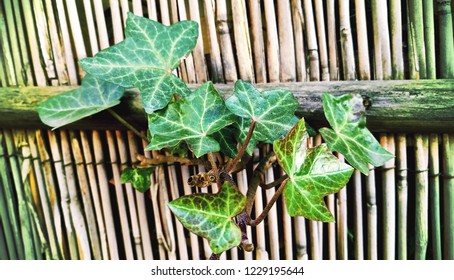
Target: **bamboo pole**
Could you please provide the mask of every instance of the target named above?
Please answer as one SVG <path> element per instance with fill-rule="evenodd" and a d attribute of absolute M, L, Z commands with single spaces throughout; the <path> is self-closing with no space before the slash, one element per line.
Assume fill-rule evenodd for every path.
<path fill-rule="evenodd" d="M 315 22 L 313 13 L 312 0 L 305 0 L 303 3 L 305 19 L 307 50 L 308 48 L 309 65 L 310 71 L 309 76 L 311 81 L 320 81 L 320 65 L 317 39 L 315 27 Z"/>
<path fill-rule="evenodd" d="M 94 56 L 97 52 L 98 54 L 99 48 L 97 38 L 95 25 L 94 21 L 92 8 L 90 0 L 84 0 L 84 7 L 86 20 L 89 39 L 91 51 L 91 56 Z"/>
<path fill-rule="evenodd" d="M 273 0 L 264 0 L 264 11 L 266 27 L 266 52 L 267 60 L 268 78 L 270 83 L 278 82 L 280 77 L 280 68 L 276 66 L 280 64 L 278 35 L 276 19 L 276 14 Z"/>
<path fill-rule="evenodd" d="M 292 30 L 292 16 L 290 4 L 290 0 L 283 1 L 277 1 L 278 9 L 277 8 L 278 26 L 279 47 L 280 55 L 280 82 L 292 82 L 296 81 L 296 68 L 294 43 L 294 39 Z"/>
<path fill-rule="evenodd" d="M 120 7 L 118 0 L 109 0 L 112 20 L 112 24 L 114 41 L 115 44 L 118 43 L 124 39 L 123 27 L 121 14 Z"/>
<path fill-rule="evenodd" d="M 292 12 L 293 26 L 295 55 L 296 65 L 296 81 L 307 81 L 306 63 L 305 46 L 304 41 L 303 26 L 304 18 L 301 1 L 296 0 L 292 0 L 292 9 L 291 7 Z"/>
<path fill-rule="evenodd" d="M 419 79 L 425 79 L 427 75 L 426 74 L 426 62 L 424 36 L 424 29 L 423 12 L 422 1 L 413 0 L 409 0 L 408 3 L 409 27 L 411 32 L 410 35 L 413 46 L 415 57 L 415 62 L 417 67 L 416 70 L 419 75 Z"/>
<path fill-rule="evenodd" d="M 395 260 L 395 252 L 396 242 L 395 238 L 396 232 L 396 200 L 395 196 L 396 192 L 395 187 L 395 159 L 391 159 L 383 165 L 383 181 L 382 185 L 383 191 L 383 244 L 384 242 L 383 258 L 387 260 Z M 380 143 L 384 148 L 393 154 L 395 154 L 395 143 L 394 136 L 384 134 L 380 136 Z"/>
<path fill-rule="evenodd" d="M 368 40 L 367 27 L 366 14 L 366 10 L 364 0 L 356 0 L 355 3 L 356 21 L 358 49 L 358 58 L 359 78 L 362 80 L 370 80 L 371 77 L 370 72 L 369 53 Z"/>
<path fill-rule="evenodd" d="M 329 50 L 329 60 L 330 76 L 330 80 L 339 80 L 339 73 L 337 43 L 337 28 L 336 23 L 335 4 L 335 0 L 328 0 L 326 5 L 327 7 L 328 42 Z"/>
<path fill-rule="evenodd" d="M 447 1 L 437 0 L 437 9 L 439 33 L 439 51 L 440 55 L 438 60 L 440 67 L 440 78 L 454 78 L 454 44 L 452 36 L 453 32 L 453 21 L 451 7 L 451 2 Z"/>
<path fill-rule="evenodd" d="M 157 12 L 156 1 L 154 0 L 147 0 L 147 6 L 148 16 L 149 18 L 154 20 L 157 21 Z"/>
<path fill-rule="evenodd" d="M 11 51 L 11 47 L 9 43 L 7 28 L 5 18 L 5 13 L 2 6 L 0 6 L 0 36 L 2 43 L 1 48 L 2 46 L 3 59 L 5 67 L 6 81 L 7 86 L 17 86 L 17 80 L 14 69 L 14 62 L 13 57 Z"/>
<path fill-rule="evenodd" d="M 247 192 L 247 170 L 243 170 L 237 173 L 237 184 L 238 188 L 242 193 L 244 196 Z M 257 239 L 252 239 L 252 230 L 251 227 L 247 227 L 246 230 L 247 235 L 249 239 L 253 240 L 248 240 L 252 243 L 257 241 L 255 240 Z M 253 252 L 250 252 L 244 251 L 244 259 L 247 260 L 252 260 L 253 256 Z"/>
<path fill-rule="evenodd" d="M 249 26 L 246 9 L 246 4 L 244 0 L 231 1 L 232 14 L 234 30 L 234 35 L 236 47 L 237 56 L 237 60 L 242 62 L 238 64 L 239 76 L 242 80 L 251 82 L 255 82 L 254 75 L 254 68 L 252 60 L 252 49 L 250 39 L 249 30 Z M 226 72 L 228 69 L 225 69 Z"/>
<path fill-rule="evenodd" d="M 201 84 L 207 81 L 207 70 L 204 51 L 201 23 L 199 7 L 199 0 L 190 0 L 189 4 L 190 14 L 190 19 L 198 23 L 199 32 L 199 36 L 197 40 L 197 43 L 192 53 L 194 58 L 194 64 L 197 78 L 197 82 Z"/>
<path fill-rule="evenodd" d="M 323 0 L 316 0 L 315 3 L 316 22 L 318 42 L 319 49 L 321 80 L 324 81 L 329 81 L 330 79 L 329 66 L 327 46 L 327 40 L 325 32 L 325 20 L 323 4 Z"/>
<path fill-rule="evenodd" d="M 355 67 L 355 63 L 353 49 L 353 44 L 350 21 L 349 2 L 348 0 L 339 0 L 339 20 L 340 34 L 341 46 L 342 62 L 343 76 L 344 80 L 353 80 L 356 78 Z"/>
<path fill-rule="evenodd" d="M 25 29 L 23 24 L 23 20 L 19 4 L 19 0 L 13 0 L 13 4 L 15 19 L 15 24 L 17 31 L 16 31 L 18 36 L 21 53 L 22 67 L 22 71 L 25 81 L 25 85 L 30 86 L 34 85 L 34 76 L 31 71 L 31 64 L 29 58 L 27 39 L 25 37 Z"/>
<path fill-rule="evenodd" d="M 278 220 L 277 209 L 276 202 L 268 213 L 267 218 L 268 226 L 269 242 L 270 260 L 280 260 L 279 247 L 279 237 L 278 224 L 280 221 Z M 266 184 L 270 183 L 274 181 L 274 176 L 272 168 L 269 168 L 265 174 L 265 182 Z M 266 201 L 268 203 L 275 193 L 276 189 L 272 188 L 265 191 Z"/>
<path fill-rule="evenodd" d="M 261 6 L 260 1 L 254 0 L 248 0 L 249 10 L 249 14 L 251 33 L 251 38 L 253 50 L 252 50 L 254 66 L 255 78 L 256 83 L 265 83 L 267 80 L 266 57 L 265 56 L 264 37 L 262 29 L 262 17 Z M 222 2 L 221 0 L 217 2 Z"/>
<path fill-rule="evenodd" d="M 102 1 L 95 1 L 93 2 L 95 13 L 96 23 L 97 31 L 98 29 L 98 34 L 100 50 L 104 49 L 108 47 L 109 47 L 109 42 L 106 24 L 104 13 L 104 9 L 103 6 Z"/>
<path fill-rule="evenodd" d="M 450 260 L 454 259 L 454 243 L 452 238 L 454 230 L 454 164 L 454 160 L 452 156 L 454 153 L 454 134 L 444 134 L 442 143 L 443 147 L 443 174 L 444 178 L 443 183 L 443 194 L 444 230 L 443 235 L 444 246 L 443 255 L 444 259 Z"/>
<path fill-rule="evenodd" d="M 212 69 L 210 72 L 210 78 L 213 82 L 218 83 L 223 83 L 225 80 L 223 73 L 223 68 L 221 60 L 221 56 L 219 44 L 217 39 L 217 35 L 215 21 L 214 17 L 215 13 L 213 5 L 211 0 L 205 0 L 204 3 L 205 18 L 206 22 L 204 26 L 206 26 L 207 30 L 208 40 L 210 49 L 209 50 L 210 58 L 210 62 Z"/>
<path fill-rule="evenodd" d="M 396 151 L 397 159 L 396 157 L 397 179 L 396 185 L 397 191 L 397 260 L 407 260 L 407 234 L 408 208 L 408 183 L 407 178 L 408 174 L 407 157 L 407 143 L 405 134 L 398 134 L 396 140 L 397 140 Z"/>
<path fill-rule="evenodd" d="M 401 0 L 391 0 L 389 4 L 390 25 L 391 39 L 392 77 L 394 79 L 399 80 L 404 78 L 404 68 L 403 53 L 402 30 L 402 17 Z"/>
<path fill-rule="evenodd" d="M 196 76 L 194 62 L 192 52 L 188 55 L 187 55 L 182 64 L 185 66 L 185 70 L 187 75 L 187 83 L 196 83 Z M 185 3 L 187 1 L 179 0 L 178 1 L 178 11 L 175 10 L 175 14 L 176 13 L 178 12 L 179 20 L 180 21 L 188 20 L 187 15 Z"/>
<path fill-rule="evenodd" d="M 0 7 L 0 14 L 3 18 L 3 14 L 7 15 L 6 16 L 6 20 L 8 31 L 2 30 L 2 34 L 4 32 L 9 35 L 9 40 L 11 48 L 12 59 L 14 63 L 14 71 L 18 86 L 24 86 L 25 84 L 24 78 L 22 74 L 22 69 L 21 52 L 19 46 L 18 38 L 18 34 L 15 30 L 15 24 L 12 5 L 10 0 L 4 0 L 4 12 L 2 7 Z M 2 40 L 2 43 L 6 43 L 8 41 Z M 2 29 L 4 29 L 3 23 L 2 25 L 1 23 Z"/>
<path fill-rule="evenodd" d="M 361 173 L 357 170 L 355 170 L 353 177 L 354 204 L 353 205 L 354 209 L 354 213 L 353 217 L 354 221 L 354 232 L 353 230 L 354 238 L 354 258 L 358 260 L 364 260 L 364 253 L 365 245 L 363 241 L 363 227 L 362 198 L 362 194 Z"/>
<path fill-rule="evenodd" d="M 367 260 L 378 260 L 378 231 L 377 226 L 378 222 L 377 211 L 378 213 L 377 204 L 376 190 L 375 179 L 375 171 L 373 166 L 369 164 L 369 175 L 366 181 L 366 194 L 367 216 Z"/>
<path fill-rule="evenodd" d="M 9 259 L 8 252 L 6 249 L 7 247 L 5 239 L 5 234 L 1 222 L 0 224 L 0 260 L 7 260 Z M 2 198 L 3 196 L 1 189 L 0 190 L 0 202 L 3 202 Z"/>
<path fill-rule="evenodd" d="M 191 256 L 191 260 L 199 260 L 200 258 L 200 254 L 198 238 L 194 233 L 190 232 L 189 235 L 190 240 Z M 190 173 L 189 168 L 188 166 L 181 166 L 184 195 L 188 195 L 193 193 L 191 187 L 187 183 L 190 177 Z"/>
<path fill-rule="evenodd" d="M 428 152 L 428 135 L 415 134 L 415 150 L 416 172 L 415 214 L 415 259 L 422 260 L 426 259 L 426 254 L 427 250 L 429 230 L 428 227 L 428 204 L 429 200 L 428 195 Z"/>
<path fill-rule="evenodd" d="M 133 8 L 133 12 L 134 14 L 139 16 L 143 16 L 143 9 L 142 5 L 143 5 L 141 0 L 133 0 L 132 3 Z"/>
<path fill-rule="evenodd" d="M 426 0 L 423 3 L 423 8 L 424 30 L 425 47 L 426 67 L 426 79 L 436 79 L 436 71 L 435 50 L 436 52 L 435 45 L 435 39 L 434 16 L 434 6 L 433 8 L 434 1 Z"/>
<path fill-rule="evenodd" d="M 433 259 L 438 260 L 442 260 L 441 229 L 441 215 L 440 208 L 442 204 L 440 200 L 440 168 L 439 164 L 440 160 L 439 153 L 439 138 L 438 134 L 430 134 L 429 137 L 429 199 L 430 227 L 431 231 L 430 233 L 432 242 L 431 243 Z"/>
<path fill-rule="evenodd" d="M 343 260 L 348 260 L 348 241 L 347 210 L 347 190 L 344 186 L 337 194 L 337 228 L 338 236 L 337 234 L 338 255 L 338 259 Z M 339 161 L 345 161 L 344 157 L 340 154 L 338 154 Z"/>
<path fill-rule="evenodd" d="M 216 1 L 216 13 L 217 31 L 218 29 L 220 47 L 222 55 L 223 69 L 224 67 L 225 82 L 230 83 L 234 83 L 238 79 L 237 72 L 230 34 L 228 23 L 226 1 Z"/>

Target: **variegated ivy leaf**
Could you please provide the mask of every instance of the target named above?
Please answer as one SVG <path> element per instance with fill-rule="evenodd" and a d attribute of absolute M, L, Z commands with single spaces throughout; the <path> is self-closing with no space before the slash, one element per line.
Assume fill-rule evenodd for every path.
<path fill-rule="evenodd" d="M 365 110 L 361 96 L 357 95 L 344 95 L 336 97 L 326 93 L 322 97 L 325 115 L 332 128 L 321 128 L 319 131 L 331 150 L 339 152 L 344 155 L 350 164 L 367 176 L 369 172 L 368 164 L 378 167 L 395 156 L 383 148 L 372 134 L 366 127 Z"/>
<path fill-rule="evenodd" d="M 231 112 L 243 119 L 239 122 L 238 127 L 241 131 L 240 138 L 242 142 L 245 138 L 253 119 L 255 122 L 255 127 L 251 142 L 260 141 L 270 143 L 285 136 L 297 120 L 294 114 L 298 106 L 298 102 L 290 91 L 279 89 L 259 92 L 252 84 L 239 80 L 235 83 L 234 94 L 226 100 L 226 105 Z"/>
<path fill-rule="evenodd" d="M 199 157 L 209 152 L 216 152 L 220 150 L 220 145 L 211 135 L 234 122 L 236 118 L 226 107 L 223 99 L 211 82 L 207 82 L 196 90 L 186 98 L 178 100 L 170 105 L 166 108 L 149 115 L 149 129 L 152 136 L 150 143 L 147 147 L 148 150 L 158 150 L 164 147 L 177 145 L 182 140 L 186 141 L 190 149 L 195 156 Z"/>
<path fill-rule="evenodd" d="M 37 111 L 42 122 L 54 128 L 54 129 L 68 124 L 97 113 L 103 110 L 114 106 L 120 103 L 120 99 L 124 93 L 124 88 L 106 81 L 100 80 L 90 75 L 86 75 L 83 80 L 80 88 L 51 97 L 37 106 Z"/>
<path fill-rule="evenodd" d="M 176 69 L 182 59 L 191 52 L 196 43 L 198 35 L 198 26 L 196 22 L 190 21 L 181 21 L 170 26 L 166 26 L 154 21 L 128 13 L 125 32 L 127 36 L 125 40 L 96 54 L 93 58 L 85 58 L 80 61 L 81 67 L 89 73 L 101 79 L 106 80 L 124 87 L 136 87 L 140 90 L 143 106 L 146 112 L 150 114 L 156 110 L 163 108 L 169 103 L 173 94 L 184 96 L 188 95 L 190 91 L 182 80 L 172 74 L 172 70 Z"/>
<path fill-rule="evenodd" d="M 226 181 L 219 192 L 215 194 L 205 193 L 194 194 L 181 197 L 173 201 L 168 204 L 171 210 L 183 225 L 192 232 L 200 236 L 209 240 L 210 247 L 213 252 L 217 254 L 239 245 L 241 241 L 242 234 L 240 228 L 231 220 L 244 209 L 246 202 L 245 196 L 238 191 L 237 187 Z"/>
<path fill-rule="evenodd" d="M 301 119 L 288 133 L 284 139 L 274 141 L 273 147 L 279 163 L 289 177 L 283 183 L 285 187 L 283 195 L 285 199 L 288 212 L 290 216 L 303 216 L 312 220 L 318 220 L 326 222 L 333 222 L 334 218 L 326 206 L 324 199 L 326 195 L 337 192 L 347 183 L 354 169 L 350 166 L 340 161 L 330 152 L 325 144 L 307 150 L 307 135 L 304 119 Z"/>
<path fill-rule="evenodd" d="M 145 192 L 150 188 L 151 184 L 151 179 L 150 177 L 154 170 L 154 167 L 134 168 L 128 167 L 123 170 L 121 174 L 121 183 L 123 184 L 128 183 L 132 183 L 134 188 L 140 192 Z"/>

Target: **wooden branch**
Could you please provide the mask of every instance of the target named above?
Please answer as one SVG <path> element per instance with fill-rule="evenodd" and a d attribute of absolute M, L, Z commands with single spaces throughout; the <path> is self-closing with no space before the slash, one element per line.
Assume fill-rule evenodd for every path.
<path fill-rule="evenodd" d="M 343 81 L 295 83 L 258 84 L 257 87 L 261 90 L 266 90 L 279 88 L 291 90 L 301 105 L 297 112 L 299 116 L 305 117 L 309 124 L 317 128 L 326 125 L 321 103 L 321 95 L 326 92 L 337 95 L 347 93 L 354 93 L 361 94 L 369 106 L 367 112 L 367 126 L 374 132 L 449 132 L 454 128 L 454 79 L 448 80 L 415 80 L 361 81 Z M 47 128 L 39 119 L 35 109 L 37 104 L 45 100 L 49 97 L 76 88 L 74 87 L 22 87 L 20 88 L 0 88 L 0 128 Z M 146 120 L 138 92 L 134 90 L 128 90 L 121 103 L 114 110 L 121 115 L 129 122 L 138 128 L 146 128 Z M 101 112 L 96 115 L 69 125 L 63 128 L 92 129 L 121 129 L 121 125 L 111 116 L 106 112 Z M 216 84 L 217 88 L 226 98 L 232 94 L 233 85 Z M 190 87 L 195 88 L 196 84 Z"/>

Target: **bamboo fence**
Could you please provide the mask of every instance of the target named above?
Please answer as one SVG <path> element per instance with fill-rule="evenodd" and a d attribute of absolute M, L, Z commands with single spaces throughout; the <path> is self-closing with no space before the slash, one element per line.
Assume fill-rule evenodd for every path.
<path fill-rule="evenodd" d="M 353 80 L 454 79 L 453 7 L 450 1 L 391 0 L 387 1 L 257 0 L 128 0 L 2 0 L 0 4 L 0 83 L 2 87 L 59 86 L 77 86 L 85 74 L 76 62 L 122 40 L 127 11 L 168 24 L 187 19 L 200 22 L 200 38 L 193 52 L 175 72 L 188 83 L 196 84 L 211 80 L 218 83 L 231 83 L 238 79 L 259 83 Z M 210 256 L 209 243 L 184 229 L 165 207 L 168 201 L 195 191 L 185 184 L 189 176 L 203 170 L 201 166 L 168 165 L 157 168 L 153 175 L 151 190 L 143 195 L 120 181 L 120 169 L 135 163 L 135 153 L 143 153 L 144 143 L 128 130 L 95 130 L 88 128 L 77 130 L 65 130 L 0 128 L 0 259 L 206 259 Z M 336 223 L 322 223 L 289 217 L 281 199 L 263 223 L 247 231 L 256 249 L 251 253 L 234 248 L 222 256 L 231 259 L 454 259 L 454 136 L 452 127 L 448 127 L 441 133 L 407 133 L 375 130 L 379 142 L 397 156 L 382 167 L 371 168 L 368 178 L 357 171 L 343 191 L 325 198 L 336 219 Z M 264 190 L 256 196 L 255 213 L 259 213 L 274 191 Z M 251 173 L 249 169 L 236 174 L 237 185 L 245 193 Z M 270 183 L 281 170 L 274 168 L 267 171 L 262 181 Z M 259 159 L 269 147 L 255 150 Z M 311 143 L 319 143 L 322 139 L 314 138 Z"/>

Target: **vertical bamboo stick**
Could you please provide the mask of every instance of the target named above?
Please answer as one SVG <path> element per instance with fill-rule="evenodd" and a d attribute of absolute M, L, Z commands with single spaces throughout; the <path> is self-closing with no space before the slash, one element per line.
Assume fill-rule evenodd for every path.
<path fill-rule="evenodd" d="M 378 256 L 377 223 L 378 225 L 377 208 L 376 188 L 375 183 L 375 171 L 372 165 L 369 165 L 369 175 L 366 181 L 366 193 L 367 215 L 367 259 L 372 260 L 377 260 Z"/>
<path fill-rule="evenodd" d="M 9 237 L 5 237 L 5 235 L 2 223 L 3 221 L 0 220 L 0 260 L 8 260 L 9 258 L 6 241 L 6 239 Z M 1 203 L 5 203 L 4 199 L 3 194 L 2 188 L 0 188 L 0 201 Z M 0 211 L 7 210 L 2 206 L 0 206 Z"/>
<path fill-rule="evenodd" d="M 398 134 L 397 137 L 396 153 L 397 155 L 396 161 L 397 175 L 397 180 L 396 184 L 397 190 L 397 260 L 407 260 L 407 227 L 408 205 L 408 185 L 407 176 L 408 172 L 407 161 L 407 143 L 405 134 Z"/>
<path fill-rule="evenodd" d="M 199 25 L 199 36 L 195 47 L 192 53 L 193 53 L 195 68 L 197 80 L 198 83 L 204 83 L 207 79 L 207 71 L 205 57 L 204 53 L 203 40 L 201 24 L 199 6 L 199 0 L 190 0 L 189 4 L 190 14 L 190 19 L 197 22 Z"/>
<path fill-rule="evenodd" d="M 389 11 L 390 19 L 391 45 L 392 59 L 392 78 L 398 80 L 403 79 L 404 77 L 403 47 L 402 38 L 402 16 L 401 1 L 397 0 L 391 0 L 389 4 L 390 12 Z"/>
<path fill-rule="evenodd" d="M 374 34 L 377 34 L 376 48 L 377 47 L 381 48 L 381 62 L 376 59 L 376 63 L 382 63 L 382 68 L 383 74 L 382 78 L 386 80 L 391 78 L 392 74 L 391 52 L 390 47 L 390 40 L 388 24 L 388 9 L 386 1 L 378 1 L 374 0 L 373 3 L 373 7 L 376 7 L 377 10 L 372 14 L 376 14 L 376 21 L 375 19 L 377 25 Z"/>
<path fill-rule="evenodd" d="M 14 75 L 17 80 L 17 85 L 24 86 L 25 84 L 24 78 L 22 74 L 22 65 L 20 47 L 19 49 L 18 35 L 14 28 L 16 28 L 14 18 L 12 5 L 10 0 L 4 0 L 4 12 L 2 7 L 0 7 L 0 17 L 6 16 L 6 21 L 8 29 L 8 33 L 6 30 L 2 30 L 2 34 L 4 31 L 4 37 L 7 33 L 9 36 L 9 40 L 11 47 L 11 51 L 12 59 L 14 66 Z M 1 28 L 4 29 L 4 24 L 1 24 Z M 2 43 L 6 43 L 8 41 L 2 40 Z"/>
<path fill-rule="evenodd" d="M 422 1 L 413 0 L 409 0 L 408 3 L 409 27 L 411 31 L 412 42 L 414 43 L 413 47 L 415 51 L 416 59 L 417 70 L 419 74 L 419 79 L 426 79 L 426 59 L 425 52 L 423 18 L 423 12 Z"/>
<path fill-rule="evenodd" d="M 395 226 L 396 222 L 396 211 L 395 196 L 396 192 L 395 187 L 395 160 L 391 159 L 383 165 L 383 181 L 382 185 L 383 191 L 383 243 L 384 249 L 383 254 L 383 258 L 387 260 L 395 260 L 395 247 L 396 242 L 395 240 L 396 230 Z M 393 154 L 395 153 L 395 141 L 393 136 L 384 134 L 380 136 L 380 144 Z"/>
<path fill-rule="evenodd" d="M 348 260 L 348 245 L 347 240 L 348 242 L 347 211 L 347 191 L 345 186 L 338 192 L 337 197 L 337 219 L 338 243 L 337 241 L 338 247 L 338 259 L 343 260 Z M 340 154 L 338 154 L 339 160 L 344 161 L 344 157 Z"/>
<path fill-rule="evenodd" d="M 316 0 L 315 3 L 316 20 L 317 30 L 318 42 L 320 59 L 321 77 L 321 81 L 329 81 L 330 79 L 329 66 L 328 57 L 327 44 L 327 40 L 325 32 L 325 20 L 323 2 L 322 0 Z"/>
<path fill-rule="evenodd" d="M 161 17 L 161 23 L 163 23 L 165 25 L 170 25 L 171 23 L 169 9 L 168 2 L 170 1 L 166 0 L 159 0 L 160 13 L 159 14 Z"/>
<path fill-rule="evenodd" d="M 433 5 L 434 1 L 426 0 L 423 3 L 424 32 L 425 45 L 426 67 L 426 79 L 435 79 L 436 77 L 435 44 L 435 39 L 434 16 L 434 9 Z"/>
<path fill-rule="evenodd" d="M 439 53 L 440 51 L 439 61 L 441 73 L 440 74 L 440 78 L 454 78 L 454 44 L 452 36 L 453 32 L 453 21 L 451 7 L 451 1 L 447 1 L 437 0 L 437 9 L 439 32 Z"/>
<path fill-rule="evenodd" d="M 129 8 L 129 0 L 120 0 L 120 5 L 121 13 L 123 21 L 123 26 L 126 26 L 127 14 L 128 13 L 130 9 Z"/>
<path fill-rule="evenodd" d="M 217 35 L 215 21 L 214 16 L 215 14 L 213 5 L 211 0 L 205 0 L 204 2 L 205 16 L 207 32 L 208 36 L 208 40 L 210 48 L 209 52 L 210 56 L 210 63 L 212 68 L 212 72 L 210 73 L 211 79 L 214 83 L 218 82 L 223 83 L 225 80 L 223 73 L 223 68 L 221 60 L 220 48 L 217 39 Z"/>
<path fill-rule="evenodd" d="M 282 210 L 281 217 L 283 220 L 283 224 L 284 230 L 283 235 L 285 246 L 284 251 L 285 249 L 285 260 L 294 260 L 293 247 L 294 242 L 292 236 L 292 228 L 293 226 L 292 219 L 288 213 L 285 201 L 286 200 L 282 199 Z"/>
<path fill-rule="evenodd" d="M 278 82 L 280 76 L 279 69 L 278 65 L 280 65 L 279 58 L 279 47 L 277 27 L 275 13 L 274 1 L 270 0 L 264 0 L 264 10 L 266 25 L 266 48 L 267 64 L 269 83 Z"/>
<path fill-rule="evenodd" d="M 238 189 L 245 195 L 247 192 L 247 171 L 245 170 L 243 170 L 237 173 L 237 181 Z M 247 227 L 246 232 L 247 230 L 247 235 L 250 240 L 250 242 L 253 242 L 257 241 L 252 237 L 252 232 L 251 227 Z M 253 256 L 253 253 L 244 251 L 244 259 L 247 260 L 252 260 Z"/>
<path fill-rule="evenodd" d="M 356 78 L 355 67 L 355 63 L 353 49 L 353 44 L 350 21 L 349 2 L 348 0 L 339 0 L 339 13 L 340 19 L 339 19 L 341 46 L 342 60 L 343 78 L 346 80 L 353 80 Z"/>
<path fill-rule="evenodd" d="M 92 8 L 90 0 L 84 0 L 84 7 L 86 20 L 89 39 L 90 42 L 91 54 L 93 57 L 99 50 L 99 48 L 96 33 L 95 25 L 94 21 Z"/>
<path fill-rule="evenodd" d="M 255 80 L 258 83 L 262 83 L 266 82 L 267 78 L 267 74 L 265 52 L 264 41 L 262 27 L 262 17 L 261 6 L 260 1 L 254 0 L 248 0 L 250 24 L 251 32 L 251 37 L 253 49 L 252 51 L 254 64 Z"/>
<path fill-rule="evenodd" d="M 67 0 L 66 5 L 68 13 L 70 28 L 71 26 L 71 32 L 73 40 L 74 47 L 76 51 L 77 60 L 79 60 L 86 57 L 87 55 L 85 47 L 85 42 L 84 38 L 82 34 L 81 23 L 79 17 L 75 0 Z M 82 77 L 84 76 L 84 72 L 82 68 L 78 66 L 79 70 L 79 76 Z"/>
<path fill-rule="evenodd" d="M 244 0 L 239 0 L 231 2 L 234 31 L 234 35 L 237 54 L 237 60 L 242 62 L 238 64 L 239 75 L 241 79 L 247 81 L 251 82 L 255 82 L 254 75 L 254 68 L 252 60 L 252 49 L 250 39 L 249 30 L 249 26 L 246 9 L 246 5 Z"/>
<path fill-rule="evenodd" d="M 439 155 L 439 138 L 438 134 L 430 134 L 429 139 L 429 196 L 430 200 L 429 203 L 430 223 L 431 233 L 430 233 L 432 241 L 431 245 L 432 249 L 433 259 L 438 260 L 442 260 L 441 239 L 441 219 L 440 208 L 441 204 L 440 197 L 440 168 L 439 164 L 440 160 Z"/>
<path fill-rule="evenodd" d="M 94 1 L 93 3 L 95 12 L 96 24 L 98 25 L 96 25 L 98 32 L 100 50 L 104 49 L 108 47 L 109 47 L 109 41 L 106 24 L 104 13 L 104 9 L 103 6 L 102 1 Z"/>
<path fill-rule="evenodd" d="M 444 178 L 443 185 L 443 194 L 444 230 L 443 234 L 444 248 L 443 255 L 444 259 L 450 260 L 454 260 L 454 244 L 453 240 L 454 224 L 454 159 L 452 156 L 454 153 L 454 134 L 443 134 L 443 174 Z"/>
<path fill-rule="evenodd" d="M 228 83 L 234 83 L 237 79 L 237 71 L 232 47 L 232 43 L 230 37 L 230 33 L 228 23 L 226 1 L 216 1 L 216 19 L 222 56 L 223 65 L 224 69 L 225 81 Z"/>
<path fill-rule="evenodd" d="M 366 10 L 364 0 L 355 0 L 356 22 L 357 33 L 358 51 L 358 58 L 359 78 L 362 80 L 370 80 L 371 76 L 370 75 L 369 50 L 368 41 L 367 27 L 366 14 Z"/>
<path fill-rule="evenodd" d="M 13 4 L 15 17 L 15 23 L 19 40 L 20 50 L 21 48 L 22 69 L 26 85 L 31 87 L 34 83 L 34 76 L 31 71 L 31 64 L 29 58 L 27 39 L 25 37 L 25 33 L 26 31 L 23 24 L 23 20 L 19 4 L 19 0 L 13 0 Z"/>
<path fill-rule="evenodd" d="M 109 0 L 112 19 L 112 25 L 113 31 L 114 43 L 118 43 L 124 39 L 122 20 L 120 8 L 118 0 Z"/>
<path fill-rule="evenodd" d="M 415 259 L 422 260 L 426 259 L 426 255 L 428 242 L 428 199 L 428 156 L 428 135 L 415 134 L 415 150 L 416 172 L 416 182 L 415 205 Z"/>
<path fill-rule="evenodd" d="M 361 173 L 357 170 L 355 170 L 353 180 L 354 202 L 354 213 L 353 217 L 354 221 L 354 258 L 358 260 L 364 260 L 364 248 L 365 248 L 363 240 L 363 227 L 362 198 L 362 194 Z"/>
<path fill-rule="evenodd" d="M 153 20 L 157 21 L 157 13 L 156 0 L 147 0 L 147 5 L 148 17 Z"/>
<path fill-rule="evenodd" d="M 296 259 L 299 260 L 307 260 L 308 258 L 307 245 L 306 230 L 305 219 L 302 217 L 295 217 L 294 220 L 295 233 L 296 253 Z"/>
<path fill-rule="evenodd" d="M 196 76 L 194 62 L 192 51 L 184 60 L 183 62 L 186 68 L 187 77 L 187 82 L 190 83 L 196 83 Z M 181 0 L 178 0 L 178 11 L 179 19 L 180 21 L 187 20 L 187 15 L 185 1 Z"/>
<path fill-rule="evenodd" d="M 295 47 L 293 34 L 292 29 L 292 16 L 290 4 L 290 0 L 286 0 L 284 1 L 278 1 L 277 6 L 278 4 L 278 31 L 279 39 L 280 61 L 280 82 L 294 82 L 296 79 Z"/>
<path fill-rule="evenodd" d="M 7 82 L 5 86 L 17 86 L 17 80 L 14 69 L 14 63 L 11 50 L 11 47 L 9 43 L 7 28 L 5 18 L 5 13 L 2 6 L 0 6 L 0 36 L 2 44 L 2 52 L 5 69 L 6 78 Z"/>
<path fill-rule="evenodd" d="M 306 63 L 306 59 L 304 42 L 303 25 L 304 19 L 301 1 L 296 0 L 292 0 L 292 10 L 293 28 L 295 49 L 296 71 L 296 80 L 304 82 L 307 80 Z"/>
<path fill-rule="evenodd" d="M 133 0 L 132 4 L 133 6 L 133 12 L 134 14 L 139 16 L 143 16 L 143 9 L 142 5 L 143 5 L 141 0 Z"/>
<path fill-rule="evenodd" d="M 326 5 L 327 7 L 328 42 L 329 50 L 329 57 L 330 79 L 333 80 L 339 80 L 339 73 L 337 43 L 337 31 L 336 33 L 337 28 L 336 24 L 335 1 L 333 0 L 328 0 Z"/>
<path fill-rule="evenodd" d="M 277 207 L 275 203 L 269 212 L 267 216 L 268 226 L 269 241 L 270 247 L 270 259 L 275 260 L 280 260 L 279 247 L 279 237 L 278 224 Z M 265 182 L 270 183 L 274 181 L 274 176 L 272 168 L 269 168 L 265 174 Z M 270 189 L 265 191 L 266 198 L 267 204 L 275 193 L 275 189 Z"/>
<path fill-rule="evenodd" d="M 302 3 L 304 4 L 304 8 L 305 22 L 308 50 L 309 63 L 310 71 L 309 75 L 311 81 L 320 81 L 320 66 L 317 39 L 315 27 L 315 22 L 313 13 L 312 0 L 306 0 Z"/>

